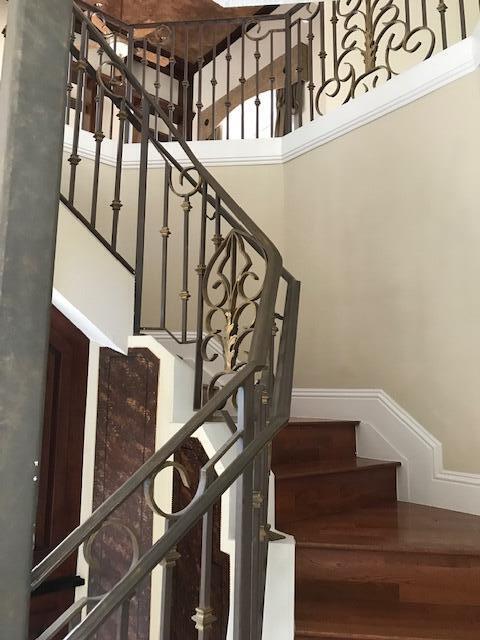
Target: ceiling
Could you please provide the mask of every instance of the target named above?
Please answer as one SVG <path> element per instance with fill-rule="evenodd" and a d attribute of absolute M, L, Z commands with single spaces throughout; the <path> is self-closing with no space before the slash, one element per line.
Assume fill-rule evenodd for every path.
<path fill-rule="evenodd" d="M 223 18 L 254 15 L 261 9 L 262 5 L 226 9 L 221 7 L 213 0 L 100 0 L 102 11 L 127 23 L 162 22 L 193 20 L 200 20 L 216 18 Z M 98 0 L 87 0 L 88 4 L 95 5 Z"/>

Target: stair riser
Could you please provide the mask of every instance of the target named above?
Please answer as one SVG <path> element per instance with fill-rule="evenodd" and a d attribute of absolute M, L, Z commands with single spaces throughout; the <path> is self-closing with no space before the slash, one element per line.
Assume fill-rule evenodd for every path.
<path fill-rule="evenodd" d="M 396 467 L 381 467 L 349 472 L 276 480 L 276 503 L 277 525 L 280 529 L 289 523 L 364 506 L 374 505 L 396 500 Z"/>
<path fill-rule="evenodd" d="M 272 461 L 273 468 L 278 464 L 283 464 L 291 462 L 302 462 L 347 459 L 354 457 L 356 450 L 356 423 L 339 422 L 319 425 L 287 425 L 276 438 L 273 444 Z"/>
<path fill-rule="evenodd" d="M 383 597 L 404 602 L 435 604 L 480 605 L 480 557 L 440 554 L 425 554 L 419 553 L 318 549 L 297 547 L 296 556 L 296 586 L 298 599 L 307 594 L 310 600 L 315 593 L 321 601 L 327 584 L 331 582 L 332 586 L 342 584 L 357 589 L 360 599 L 363 582 L 366 591 L 365 600 L 372 585 L 385 586 Z"/>

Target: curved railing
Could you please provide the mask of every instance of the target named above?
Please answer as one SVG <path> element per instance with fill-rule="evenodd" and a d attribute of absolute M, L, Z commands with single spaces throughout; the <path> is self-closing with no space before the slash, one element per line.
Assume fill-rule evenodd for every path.
<path fill-rule="evenodd" d="M 88 561 L 93 541 L 104 526 L 119 526 L 116 511 L 134 491 L 142 487 L 152 511 L 167 518 L 166 533 L 141 555 L 135 547 L 131 567 L 109 592 L 77 602 L 40 636 L 38 640 L 51 640 L 85 608 L 87 614 L 65 636 L 70 640 L 89 639 L 116 610 L 122 610 L 119 638 L 128 637 L 128 605 L 140 583 L 163 561 L 165 574 L 163 599 L 164 615 L 169 606 L 172 550 L 197 522 L 203 518 L 204 545 L 211 545 L 213 505 L 236 480 L 238 508 L 236 536 L 234 636 L 236 640 L 260 638 L 268 540 L 267 507 L 269 470 L 268 445 L 289 418 L 299 294 L 299 284 L 284 267 L 276 246 L 196 158 L 166 114 L 119 57 L 82 9 L 74 5 L 71 53 L 75 64 L 77 90 L 69 174 L 64 184 L 63 201 L 93 230 L 106 224 L 106 211 L 102 207 L 102 110 L 109 100 L 118 112 L 117 162 L 113 170 L 109 249 L 119 255 L 122 242 L 133 239 L 118 232 L 121 216 L 132 214 L 121 200 L 123 144 L 127 127 L 135 128 L 140 138 L 141 150 L 136 208 L 135 243 L 135 331 L 142 332 L 142 307 L 147 303 L 143 284 L 151 266 L 146 251 L 149 238 L 148 227 L 161 199 L 148 191 L 150 149 L 163 164 L 163 205 L 159 270 L 153 277 L 160 290 L 160 327 L 180 342 L 194 342 L 196 355 L 195 415 L 117 490 L 98 509 L 32 570 L 32 589 L 37 588 L 70 555 L 83 545 Z M 202 469 L 197 495 L 180 514 L 166 514 L 156 505 L 153 488 L 155 479 L 184 441 L 220 412 L 232 433 Z M 73 205 L 82 167 L 79 146 L 81 126 L 85 116 L 87 87 L 94 88 L 96 106 L 95 157 L 91 159 L 92 179 L 87 216 Z M 209 583 L 211 554 L 202 554 L 200 601 L 195 618 L 200 637 L 205 638 L 213 621 Z M 181 283 L 179 314 L 174 314 L 179 332 L 167 327 L 169 291 L 172 269 Z M 182 166 L 160 142 L 155 134 L 158 119 L 178 142 L 189 164 Z M 192 294 L 189 289 L 192 268 L 197 278 L 193 321 L 189 313 Z M 228 455 L 234 458 L 217 477 L 213 468 Z M 207 383 L 202 379 L 206 365 L 220 364 Z M 169 615 L 162 616 L 162 638 L 169 638 Z M 192 266 L 192 240 L 198 243 L 198 265 Z M 178 203 L 181 220 L 171 218 L 172 200 Z M 96 67 L 92 64 L 92 42 L 99 60 Z M 177 236 L 180 242 L 174 252 L 170 244 Z M 209 225 L 214 232 L 211 245 L 207 238 Z M 202 388 L 207 387 L 206 399 L 202 400 Z M 174 469 L 183 473 L 178 464 L 173 463 Z"/>
<path fill-rule="evenodd" d="M 126 24 L 84 4 L 125 59 L 128 68 L 137 73 L 143 88 L 154 96 L 157 104 L 163 104 L 170 121 L 177 124 L 185 140 L 279 137 L 299 128 L 380 85 L 470 35 L 478 23 L 480 11 L 478 2 L 425 0 L 325 0 L 321 2 L 301 3 L 284 12 L 220 19 L 175 22 Z M 154 128 L 163 141 L 175 139 L 172 130 Z"/>

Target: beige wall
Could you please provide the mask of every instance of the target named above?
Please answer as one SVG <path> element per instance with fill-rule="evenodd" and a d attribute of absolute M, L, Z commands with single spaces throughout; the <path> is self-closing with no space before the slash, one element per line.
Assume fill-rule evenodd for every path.
<path fill-rule="evenodd" d="M 480 130 L 480 73 L 474 73 L 424 98 L 282 166 L 212 167 L 211 172 L 256 222 L 269 233 L 283 253 L 288 269 L 302 280 L 302 300 L 295 382 L 296 387 L 383 388 L 444 444 L 446 468 L 480 473 L 480 412 L 475 401 L 480 384 L 480 306 L 479 288 L 480 260 L 480 219 L 478 165 Z M 157 168 L 149 173 L 144 324 L 158 325 L 163 170 Z M 128 169 L 123 180 L 120 245 L 133 258 L 138 172 Z M 172 330 L 178 327 L 180 279 L 179 252 L 170 240 L 173 280 L 168 296 L 176 308 L 169 315 Z M 113 170 L 106 168 L 102 180 L 101 224 L 111 219 L 110 208 Z M 178 239 L 181 232 L 181 206 L 171 209 L 171 225 Z M 87 160 L 79 170 L 78 190 L 81 198 L 81 183 L 90 179 L 91 168 Z M 191 288 L 194 292 L 197 247 L 191 247 Z M 197 224 L 196 207 L 192 212 L 192 236 Z"/>
<path fill-rule="evenodd" d="M 116 345 L 119 349 L 126 350 L 128 336 L 132 333 L 133 321 L 133 304 L 134 282 L 133 276 L 117 261 L 110 254 L 80 222 L 61 204 L 59 210 L 53 287 L 69 305 L 69 311 L 60 306 L 61 311 L 68 315 L 70 311 L 76 314 L 69 318 L 80 327 L 83 332 L 88 334 L 87 328 L 78 322 L 78 314 L 89 321 L 97 335 L 88 335 L 99 342 L 102 333 L 109 346 Z"/>
<path fill-rule="evenodd" d="M 480 473 L 480 406 L 478 402 L 480 383 L 480 199 L 479 160 L 480 126 L 480 73 L 475 73 L 426 97 L 285 165 L 285 206 L 289 218 L 286 257 L 289 269 L 302 280 L 303 287 L 295 386 L 300 387 L 383 388 L 444 444 L 446 468 Z"/>

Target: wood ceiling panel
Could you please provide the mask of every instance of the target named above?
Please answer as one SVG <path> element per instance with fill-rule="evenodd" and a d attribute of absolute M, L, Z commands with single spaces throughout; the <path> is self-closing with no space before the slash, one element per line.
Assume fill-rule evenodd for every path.
<path fill-rule="evenodd" d="M 232 9 L 225 9 L 212 0 L 101 0 L 101 10 L 108 14 L 131 24 L 149 22 L 165 22 L 191 20 L 199 20 L 217 18 L 226 18 L 253 15 L 261 9 L 262 5 Z M 87 0 L 88 4 L 95 6 L 96 0 Z"/>
<path fill-rule="evenodd" d="M 226 19 L 252 16 L 258 13 L 270 13 L 276 5 L 265 6 L 261 5 L 231 9 L 225 9 L 212 0 L 101 0 L 101 11 L 126 23 L 133 24 L 172 22 L 191 20 Z M 166 42 L 162 46 L 162 51 L 175 54 L 176 59 L 187 60 L 191 63 L 196 63 L 201 56 L 211 57 L 214 46 L 225 40 L 230 33 L 235 38 L 235 31 L 239 24 L 217 22 L 209 26 L 198 27 L 193 24 L 187 28 L 183 26 L 175 27 L 171 40 Z M 150 29 L 135 29 L 135 37 L 140 40 L 148 36 Z M 100 3 L 95 0 L 86 0 L 87 3 L 98 7 Z"/>

